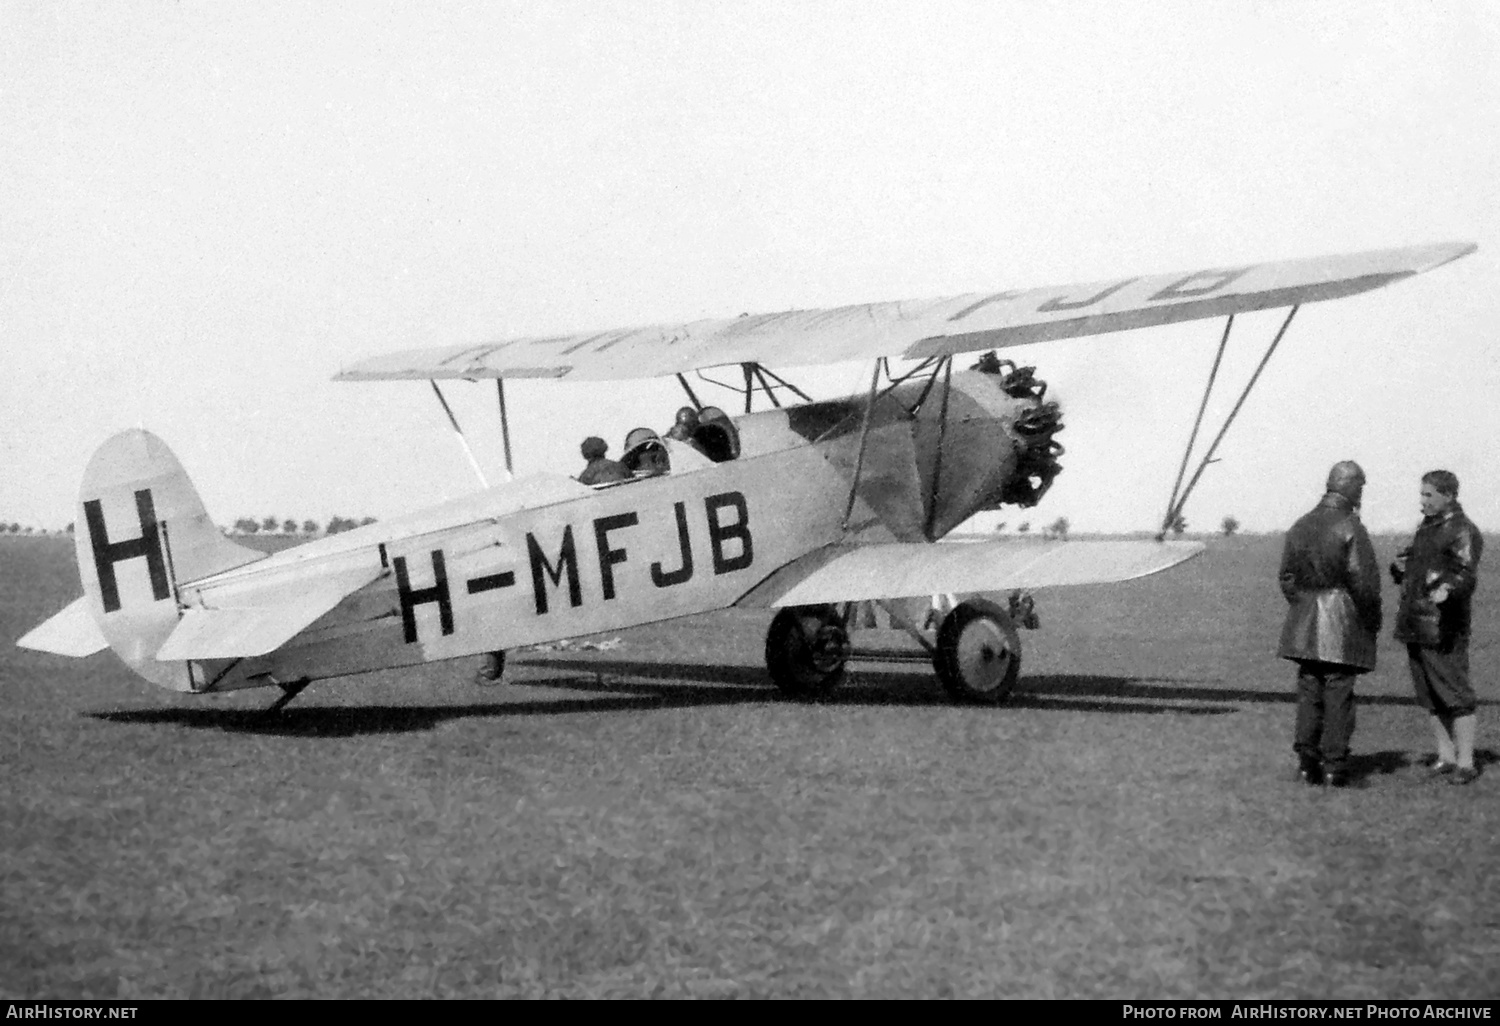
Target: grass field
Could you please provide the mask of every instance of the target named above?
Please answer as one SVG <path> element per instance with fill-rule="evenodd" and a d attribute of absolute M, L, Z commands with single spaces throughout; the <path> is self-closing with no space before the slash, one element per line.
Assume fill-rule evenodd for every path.
<path fill-rule="evenodd" d="M 923 668 L 860 664 L 830 703 L 805 707 L 777 700 L 760 667 L 765 616 L 732 612 L 628 633 L 617 650 L 513 657 L 506 688 L 476 689 L 466 662 L 315 685 L 275 720 L 254 716 L 274 692 L 179 697 L 138 681 L 108 652 L 79 662 L 13 649 L 12 640 L 77 594 L 70 544 L 63 539 L 6 538 L 0 550 L 0 997 L 347 997 L 644 996 L 1500 998 L 1500 765 L 1466 789 L 1430 781 L 1419 761 L 1431 745 L 1424 717 L 1410 700 L 1403 651 L 1383 638 L 1378 671 L 1361 680 L 1355 790 L 1309 789 L 1294 780 L 1292 666 L 1273 657 L 1283 604 L 1273 581 L 1279 538 L 1214 539 L 1203 557 L 1167 575 L 1125 585 L 1039 594 L 1042 630 L 1025 634 L 1024 693 L 1003 708 L 952 707 Z M 1482 581 L 1473 651 L 1483 762 L 1496 762 L 1500 605 Z"/>

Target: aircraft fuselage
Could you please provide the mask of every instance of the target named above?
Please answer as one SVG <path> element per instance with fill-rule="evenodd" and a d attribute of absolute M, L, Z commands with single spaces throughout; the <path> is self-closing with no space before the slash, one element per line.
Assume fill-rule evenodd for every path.
<path fill-rule="evenodd" d="M 977 509 L 993 506 L 1015 471 L 1020 448 L 1012 426 L 1018 414 L 1039 404 L 1010 397 L 994 386 L 994 375 L 963 372 L 945 399 L 941 382 L 923 394 L 916 383 L 902 385 L 876 403 L 866 430 L 863 397 L 735 417 L 741 448 L 737 458 L 714 464 L 679 445 L 671 472 L 586 491 L 573 482 L 559 482 L 568 497 L 518 506 L 506 484 L 471 498 L 461 519 L 405 533 L 390 524 L 368 528 L 368 545 L 351 532 L 321 557 L 311 542 L 304 558 L 271 560 L 181 587 L 181 606 L 215 609 L 261 587 L 286 587 L 368 562 L 380 575 L 267 656 L 194 663 L 191 689 L 219 691 L 328 677 L 529 646 L 730 607 L 786 564 L 833 544 L 937 538 Z"/>

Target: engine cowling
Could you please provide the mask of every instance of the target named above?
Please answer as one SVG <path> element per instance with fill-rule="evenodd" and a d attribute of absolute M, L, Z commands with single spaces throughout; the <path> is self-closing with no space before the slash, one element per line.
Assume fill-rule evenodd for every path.
<path fill-rule="evenodd" d="M 1029 507 L 1039 503 L 1060 471 L 1064 448 L 1054 437 L 1064 427 L 1059 403 L 1046 399 L 1047 386 L 1030 367 L 1020 367 L 987 353 L 972 369 L 953 374 L 948 402 L 946 429 L 941 427 L 941 395 L 930 396 L 918 412 L 915 435 L 924 495 L 927 499 L 931 538 L 940 537 L 977 512 L 996 509 L 1005 504 Z"/>
<path fill-rule="evenodd" d="M 1053 437 L 1063 428 L 1060 404 L 1046 399 L 1047 386 L 1033 370 L 987 354 L 973 368 L 932 379 L 924 377 L 902 383 L 882 394 L 866 417 L 865 397 L 856 395 L 735 418 L 745 453 L 771 452 L 797 439 L 812 443 L 852 483 L 884 531 L 902 542 L 941 537 L 975 513 L 1004 505 L 1033 506 L 1042 498 L 1059 472 L 1063 448 Z"/>

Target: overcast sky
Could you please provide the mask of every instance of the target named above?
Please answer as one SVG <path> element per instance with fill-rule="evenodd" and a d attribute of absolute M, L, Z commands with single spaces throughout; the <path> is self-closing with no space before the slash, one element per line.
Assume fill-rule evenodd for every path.
<path fill-rule="evenodd" d="M 1189 524 L 1207 528 L 1232 513 L 1250 530 L 1281 529 L 1317 499 L 1329 464 L 1352 457 L 1368 469 L 1365 520 L 1374 529 L 1410 530 L 1421 472 L 1441 465 L 1461 475 L 1464 503 L 1481 527 L 1500 528 L 1500 358 L 1500 4 L 1472 2 L 828 3 L 90 3 L 0 1 L 0 519 L 56 529 L 73 519 L 78 481 L 91 452 L 114 431 L 143 424 L 172 445 L 216 518 L 392 515 L 472 490 L 476 482 L 426 385 L 331 383 L 340 365 L 385 350 L 566 330 L 1069 282 L 1448 240 L 1478 241 L 1477 255 L 1372 294 L 1303 308 L 1191 502 Z M 1151 529 L 1161 515 L 1223 323 L 1204 322 L 1013 349 L 1065 404 L 1065 471 L 1039 509 L 1002 515 L 1013 524 L 1067 516 L 1077 530 Z M 660 383 L 591 385 L 511 384 L 518 470 L 577 470 L 580 438 L 669 423 L 680 393 Z M 492 476 L 501 464 L 492 386 L 453 384 L 448 393 Z M 1239 385 L 1285 311 L 1238 318 L 1223 379 Z M 776 368 L 824 396 L 860 388 L 867 366 L 812 373 Z M 1235 398 L 1224 389 L 1210 427 Z"/>

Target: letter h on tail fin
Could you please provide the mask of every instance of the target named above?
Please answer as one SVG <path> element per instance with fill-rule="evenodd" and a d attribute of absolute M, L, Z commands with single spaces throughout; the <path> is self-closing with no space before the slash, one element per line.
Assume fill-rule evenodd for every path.
<path fill-rule="evenodd" d="M 84 502 L 83 506 L 98 579 L 103 610 L 107 613 L 119 610 L 121 605 L 115 571 L 115 563 L 145 556 L 154 601 L 161 601 L 171 596 L 151 491 L 143 488 L 133 493 L 142 535 L 133 539 L 111 542 L 107 534 L 101 502 L 97 499 Z"/>

